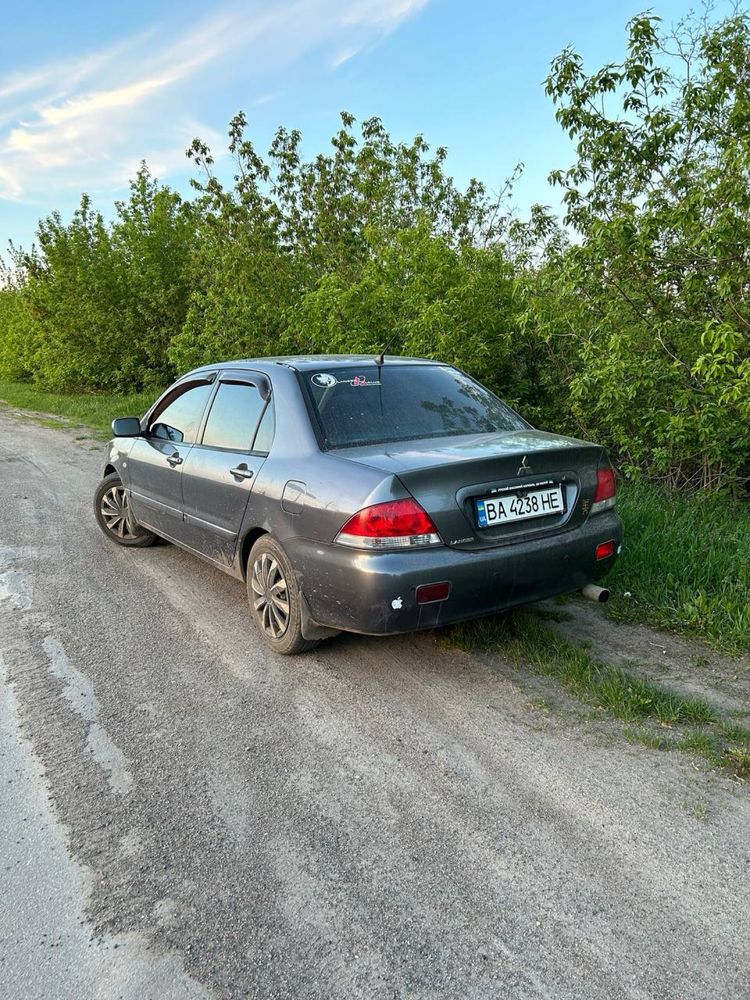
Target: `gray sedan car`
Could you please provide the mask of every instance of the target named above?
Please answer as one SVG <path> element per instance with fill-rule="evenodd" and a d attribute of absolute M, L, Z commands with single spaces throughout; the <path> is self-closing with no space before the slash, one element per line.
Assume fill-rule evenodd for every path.
<path fill-rule="evenodd" d="M 124 546 L 142 547 L 162 536 L 246 582 L 251 613 L 268 646 L 281 653 L 298 653 L 340 630 L 377 635 L 400 633 L 456 622 L 589 586 L 611 570 L 620 548 L 623 527 L 615 511 L 615 475 L 601 446 L 535 429 L 487 389 L 453 366 L 413 358 L 358 356 L 308 356 L 233 361 L 193 370 L 170 387 L 142 418 L 116 418 L 102 479 L 95 496 L 95 514 L 106 536 Z"/>

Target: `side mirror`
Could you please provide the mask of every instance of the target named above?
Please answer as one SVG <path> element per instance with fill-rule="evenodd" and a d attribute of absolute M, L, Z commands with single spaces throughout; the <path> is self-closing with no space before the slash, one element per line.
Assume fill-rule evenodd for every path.
<path fill-rule="evenodd" d="M 141 426 L 140 419 L 135 417 L 121 417 L 113 420 L 112 425 L 112 432 L 115 437 L 133 437 L 140 436 L 141 432 Z"/>

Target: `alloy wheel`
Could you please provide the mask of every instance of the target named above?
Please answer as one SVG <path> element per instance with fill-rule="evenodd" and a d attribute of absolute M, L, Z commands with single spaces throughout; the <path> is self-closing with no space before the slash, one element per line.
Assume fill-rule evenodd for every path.
<path fill-rule="evenodd" d="M 251 580 L 253 607 L 258 615 L 264 632 L 272 639 L 280 639 L 288 629 L 290 609 L 289 598 L 286 579 L 278 562 L 271 554 L 264 552 L 254 561 Z"/>

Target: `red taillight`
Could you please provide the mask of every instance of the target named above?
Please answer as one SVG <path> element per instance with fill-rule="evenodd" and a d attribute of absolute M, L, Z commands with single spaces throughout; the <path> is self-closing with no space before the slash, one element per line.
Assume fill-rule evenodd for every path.
<path fill-rule="evenodd" d="M 424 604 L 436 602 L 444 600 L 449 596 L 450 590 L 450 582 L 443 582 L 417 586 L 415 595 L 417 604 Z"/>
<path fill-rule="evenodd" d="M 593 503 L 597 503 L 614 498 L 616 494 L 616 482 L 614 470 L 610 467 L 600 467 L 597 471 L 597 483 Z"/>
<path fill-rule="evenodd" d="M 432 519 L 414 499 L 405 499 L 377 504 L 359 511 L 343 526 L 336 539 L 338 543 L 361 548 L 406 548 L 440 543 L 440 539 Z"/>
<path fill-rule="evenodd" d="M 614 539 L 598 544 L 595 551 L 595 557 L 597 561 L 612 557 L 615 552 L 615 544 Z"/>

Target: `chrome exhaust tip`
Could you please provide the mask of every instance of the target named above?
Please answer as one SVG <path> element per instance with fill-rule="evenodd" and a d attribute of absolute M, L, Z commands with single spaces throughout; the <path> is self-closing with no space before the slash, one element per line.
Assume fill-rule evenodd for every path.
<path fill-rule="evenodd" d="M 581 594 L 588 600 L 598 603 L 603 603 L 607 602 L 610 596 L 610 590 L 593 584 L 588 584 L 581 589 Z"/>

